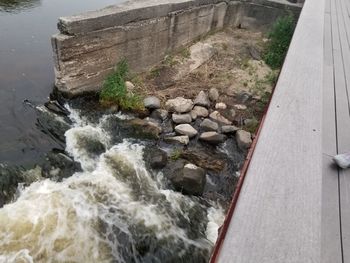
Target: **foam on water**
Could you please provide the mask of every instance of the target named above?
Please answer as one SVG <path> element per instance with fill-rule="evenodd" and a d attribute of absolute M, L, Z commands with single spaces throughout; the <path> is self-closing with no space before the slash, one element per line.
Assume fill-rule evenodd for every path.
<path fill-rule="evenodd" d="M 177 253 L 185 253 L 187 246 L 209 251 L 217 236 L 217 231 L 223 220 L 223 212 L 221 208 L 210 207 L 208 210 L 195 199 L 165 188 L 163 174 L 150 174 L 143 159 L 144 146 L 124 139 L 122 143 L 115 145 L 109 145 L 109 136 L 100 123 L 95 125 L 81 119 L 78 112 L 71 110 L 71 117 L 75 124 L 66 134 L 66 149 L 82 166 L 83 172 L 77 173 L 62 182 L 55 182 L 48 179 L 36 182 L 21 190 L 20 195 L 16 201 L 3 207 L 0 211 L 0 262 L 109 262 L 113 259 L 118 262 L 125 262 L 128 257 L 138 262 L 140 258 L 135 248 L 137 228 L 171 247 L 183 247 Z M 191 219 L 190 210 L 196 208 L 207 212 L 207 232 L 194 239 L 189 237 L 187 229 L 180 226 L 176 215 L 182 216 L 191 229 Z M 81 143 L 82 138 L 100 141 L 108 150 L 97 156 L 92 156 Z"/>

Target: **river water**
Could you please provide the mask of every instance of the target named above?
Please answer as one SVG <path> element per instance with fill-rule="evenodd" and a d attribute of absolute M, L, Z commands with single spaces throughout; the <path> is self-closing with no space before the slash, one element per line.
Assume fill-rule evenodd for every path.
<path fill-rule="evenodd" d="M 0 0 L 0 161 L 25 165 L 29 165 L 42 158 L 43 154 L 53 147 L 58 147 L 57 143 L 49 137 L 43 136 L 36 124 L 36 114 L 32 109 L 22 102 L 26 99 L 39 103 L 45 102 L 53 87 L 54 79 L 52 55 L 50 40 L 50 36 L 57 32 L 56 25 L 59 17 L 104 7 L 111 4 L 122 2 L 122 0 Z"/>
<path fill-rule="evenodd" d="M 70 109 L 71 128 L 66 132 L 66 150 L 75 160 L 80 162 L 83 170 L 62 181 L 58 181 L 42 178 L 40 171 L 36 174 L 37 181 L 28 186 L 19 188 L 16 200 L 0 209 L 0 262 L 16 263 L 21 262 L 75 262 L 79 263 L 98 262 L 207 262 L 212 248 L 217 238 L 218 230 L 224 219 L 224 212 L 220 205 L 212 200 L 191 196 L 187 196 L 173 190 L 169 185 L 166 174 L 147 168 L 144 158 L 145 152 L 151 141 L 116 135 L 115 123 L 119 123 L 130 117 L 122 114 L 105 114 L 91 122 L 89 116 L 85 116 L 78 110 Z M 104 146 L 102 153 L 96 153 L 91 146 L 98 142 Z M 56 173 L 57 169 L 53 166 L 51 173 Z"/>
<path fill-rule="evenodd" d="M 70 116 L 63 117 L 48 111 L 42 104 L 48 100 L 54 80 L 51 55 L 50 37 L 56 30 L 57 17 L 106 6 L 116 2 L 108 0 L 46 0 L 40 1 L 0 0 L 0 169 L 3 162 L 31 166 L 39 160 L 43 161 L 45 154 L 55 147 L 63 149 L 75 161 L 80 163 L 81 170 L 66 178 L 56 179 L 61 170 L 51 163 L 48 167 L 50 176 L 46 176 L 39 167 L 24 173 L 32 179 L 19 185 L 14 199 L 0 209 L 0 263 L 63 262 L 87 263 L 92 262 L 207 262 L 224 218 L 225 207 L 234 187 L 234 175 L 244 160 L 243 154 L 238 151 L 234 140 L 229 140 L 219 148 L 212 148 L 213 156 L 225 154 L 228 165 L 225 174 L 207 174 L 206 194 L 202 197 L 188 196 L 174 190 L 165 171 L 150 169 L 145 160 L 150 147 L 156 147 L 155 142 L 128 136 L 122 123 L 133 117 L 119 113 L 88 111 L 85 103 L 69 102 L 65 105 Z M 59 143 L 52 134 L 42 132 L 44 120 L 59 127 L 69 127 L 60 136 L 64 137 L 65 143 Z M 31 103 L 22 103 L 25 99 Z"/>

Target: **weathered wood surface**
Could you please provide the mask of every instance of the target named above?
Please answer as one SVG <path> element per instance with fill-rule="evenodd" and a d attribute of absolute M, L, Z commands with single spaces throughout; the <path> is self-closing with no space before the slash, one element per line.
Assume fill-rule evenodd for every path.
<path fill-rule="evenodd" d="M 336 154 L 350 151 L 350 0 L 307 0 L 303 10 L 284 66 L 246 177 L 240 197 L 217 261 L 222 262 L 305 262 L 339 263 L 350 262 L 350 169 L 344 170 L 336 168 L 331 158 Z"/>
<path fill-rule="evenodd" d="M 242 190 L 217 262 L 253 263 L 290 262 L 321 262 L 321 204 L 322 182 L 322 108 L 323 65 L 324 0 L 307 0 L 303 9 L 285 62 L 260 135 Z"/>
<path fill-rule="evenodd" d="M 321 220 L 322 224 L 321 231 L 321 263 L 342 263 L 342 258 L 341 238 L 340 223 L 339 196 L 339 177 L 338 170 L 334 165 L 331 156 L 337 155 L 336 124 L 334 74 L 333 41 L 332 36 L 333 26 L 332 28 L 331 2 L 326 0 L 324 34 L 324 62 L 323 66 L 324 70 L 323 97 L 323 134 L 322 138 L 323 142 L 323 154 L 322 193 L 322 216 Z"/>
<path fill-rule="evenodd" d="M 332 21 L 338 29 L 334 34 L 334 38 L 338 37 L 338 39 L 333 46 L 334 54 L 334 66 L 336 94 L 337 131 L 338 152 L 341 153 L 350 151 L 350 108 L 349 104 L 350 96 L 350 41 L 349 43 L 350 35 L 349 0 L 331 0 L 335 2 L 334 9 L 331 13 L 336 19 Z M 340 201 L 341 230 L 343 257 L 343 262 L 350 262 L 350 170 L 339 170 Z"/>

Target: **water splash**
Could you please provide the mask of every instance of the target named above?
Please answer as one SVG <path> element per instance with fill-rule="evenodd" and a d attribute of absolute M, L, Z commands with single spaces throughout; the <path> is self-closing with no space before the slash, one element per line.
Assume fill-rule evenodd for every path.
<path fill-rule="evenodd" d="M 55 182 L 48 180 L 39 181 L 22 190 L 17 200 L 0 209 L 0 262 L 112 262 L 142 262 L 146 261 L 161 262 L 166 258 L 168 262 L 175 262 L 193 260 L 204 261 L 208 258 L 211 248 L 217 237 L 217 231 L 223 220 L 223 212 L 220 208 L 208 207 L 200 202 L 199 198 L 189 197 L 165 188 L 165 176 L 160 173 L 152 173 L 147 170 L 143 157 L 144 145 L 124 139 L 120 144 L 110 146 L 109 133 L 103 129 L 103 119 L 95 125 L 81 119 L 78 112 L 70 111 L 75 126 L 66 133 L 66 149 L 82 166 L 83 172 L 77 173 L 62 182 Z"/>

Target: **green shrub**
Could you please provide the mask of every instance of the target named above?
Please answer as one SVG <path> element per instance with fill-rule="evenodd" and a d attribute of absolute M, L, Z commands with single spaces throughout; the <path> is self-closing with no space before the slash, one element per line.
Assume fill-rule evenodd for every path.
<path fill-rule="evenodd" d="M 292 14 L 284 17 L 279 18 L 274 25 L 268 36 L 269 40 L 267 44 L 266 51 L 264 55 L 264 59 L 267 65 L 274 69 L 280 68 L 282 65 L 287 52 L 294 32 L 295 26 L 295 20 Z"/>
<path fill-rule="evenodd" d="M 142 98 L 138 96 L 128 92 L 126 87 L 125 82 L 128 72 L 128 65 L 126 61 L 127 60 L 123 60 L 118 63 L 116 68 L 114 72 L 108 76 L 103 84 L 102 89 L 99 96 L 100 102 L 104 105 L 111 105 L 116 104 L 123 110 L 139 110 L 143 109 Z"/>

